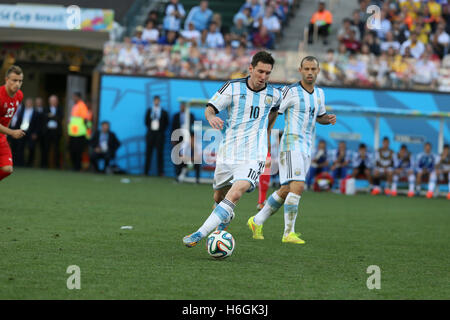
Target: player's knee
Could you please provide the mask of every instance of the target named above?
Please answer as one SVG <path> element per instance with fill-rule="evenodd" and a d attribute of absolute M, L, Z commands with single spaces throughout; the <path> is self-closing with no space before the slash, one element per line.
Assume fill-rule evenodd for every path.
<path fill-rule="evenodd" d="M 286 199 L 287 195 L 288 195 L 289 191 L 290 190 L 288 185 L 283 185 L 285 186 L 281 186 L 281 187 L 277 192 L 278 196 L 279 196 L 284 199 Z"/>

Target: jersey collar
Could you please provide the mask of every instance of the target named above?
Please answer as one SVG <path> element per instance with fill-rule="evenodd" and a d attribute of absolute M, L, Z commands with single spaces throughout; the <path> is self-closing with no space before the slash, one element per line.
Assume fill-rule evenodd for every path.
<path fill-rule="evenodd" d="M 305 88 L 303 86 L 300 80 L 298 83 L 302 88 L 304 90 L 310 94 L 313 94 L 314 93 L 314 89 L 316 87 L 313 87 L 313 90 L 310 92 Z"/>
<path fill-rule="evenodd" d="M 253 90 L 249 85 L 248 81 L 250 77 L 249 75 L 247 78 L 246 76 L 246 85 L 248 89 L 256 93 L 260 92 L 266 89 L 267 87 L 267 81 L 264 87 L 262 89 L 258 90 Z"/>

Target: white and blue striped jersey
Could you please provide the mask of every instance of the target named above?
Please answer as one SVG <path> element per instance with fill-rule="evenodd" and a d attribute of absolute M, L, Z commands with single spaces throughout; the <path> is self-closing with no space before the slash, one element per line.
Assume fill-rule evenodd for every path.
<path fill-rule="evenodd" d="M 227 120 L 225 122 L 225 133 L 219 147 L 217 158 L 217 162 L 222 163 L 237 163 L 250 160 L 265 161 L 268 150 L 267 140 L 268 117 L 270 111 L 277 111 L 281 102 L 281 91 L 268 83 L 265 88 L 258 91 L 253 90 L 248 86 L 248 77 L 228 81 L 222 87 L 207 103 L 219 112 L 226 109 L 228 114 Z"/>
<path fill-rule="evenodd" d="M 283 99 L 280 106 L 279 112 L 285 114 L 285 126 L 282 138 L 280 144 L 280 152 L 299 150 L 304 154 L 311 156 L 315 131 L 316 117 L 326 115 L 324 91 L 316 86 L 311 94 L 303 88 L 300 82 L 296 83 L 285 87 L 283 91 Z"/>

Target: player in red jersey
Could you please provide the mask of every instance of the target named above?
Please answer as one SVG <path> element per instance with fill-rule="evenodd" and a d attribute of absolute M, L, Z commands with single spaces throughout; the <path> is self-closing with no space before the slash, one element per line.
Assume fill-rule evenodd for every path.
<path fill-rule="evenodd" d="M 9 135 L 15 139 L 21 139 L 26 133 L 20 129 L 16 130 L 9 129 L 9 125 L 19 105 L 23 99 L 23 94 L 20 89 L 23 81 L 23 73 L 20 67 L 12 65 L 6 73 L 5 83 L 6 84 L 0 87 L 0 180 L 4 179 L 13 172 L 13 167 L 12 154 L 6 136 Z"/>

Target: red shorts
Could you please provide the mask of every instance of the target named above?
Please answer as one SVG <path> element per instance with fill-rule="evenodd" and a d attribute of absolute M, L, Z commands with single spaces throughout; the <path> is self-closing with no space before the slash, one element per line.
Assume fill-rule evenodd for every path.
<path fill-rule="evenodd" d="M 13 166 L 12 155 L 12 153 L 9 145 L 6 138 L 2 137 L 0 137 L 0 167 L 9 166 Z"/>

